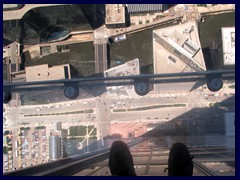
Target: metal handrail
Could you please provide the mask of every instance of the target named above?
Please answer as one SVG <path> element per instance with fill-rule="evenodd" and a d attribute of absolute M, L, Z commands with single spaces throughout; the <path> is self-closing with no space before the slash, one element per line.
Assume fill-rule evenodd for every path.
<path fill-rule="evenodd" d="M 114 82 L 112 81 L 133 80 L 146 79 L 163 78 L 184 77 L 193 76 L 200 77 L 198 76 L 218 75 L 223 75 L 234 74 L 235 77 L 235 69 L 230 69 L 232 70 L 213 70 L 198 72 L 188 72 L 174 73 L 154 74 L 146 74 L 136 75 L 126 76 L 106 77 L 91 77 L 79 78 L 69 79 L 57 80 L 41 81 L 25 82 L 7 83 L 3 84 L 4 89 L 5 88 L 9 87 L 26 86 L 40 85 L 55 84 L 75 83 L 94 82 L 101 82 L 103 83 L 107 81 L 111 81 L 112 84 Z"/>

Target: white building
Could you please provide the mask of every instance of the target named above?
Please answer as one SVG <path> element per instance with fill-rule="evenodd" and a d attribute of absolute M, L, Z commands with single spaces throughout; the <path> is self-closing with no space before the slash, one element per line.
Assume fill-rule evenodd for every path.
<path fill-rule="evenodd" d="M 223 53 L 223 64 L 226 65 L 235 65 L 235 27 L 223 27 L 222 29 L 221 27 L 222 37 Z"/>
<path fill-rule="evenodd" d="M 140 70 L 139 59 L 137 58 L 135 59 L 127 62 L 123 64 L 109 69 L 105 71 L 104 72 L 104 77 L 124 76 L 140 75 Z M 135 90 L 133 85 L 128 85 L 124 86 L 113 86 L 107 87 L 109 97 L 110 96 L 136 96 Z"/>

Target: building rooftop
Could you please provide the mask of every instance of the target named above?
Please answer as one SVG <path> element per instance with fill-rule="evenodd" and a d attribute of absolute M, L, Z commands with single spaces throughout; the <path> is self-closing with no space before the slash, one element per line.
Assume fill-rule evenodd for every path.
<path fill-rule="evenodd" d="M 224 65 L 235 65 L 235 27 L 225 27 L 221 29 L 222 33 L 222 37 L 223 51 L 223 61 Z"/>
<path fill-rule="evenodd" d="M 62 65 L 51 67 L 50 68 L 48 64 L 44 64 L 42 65 L 27 67 L 25 68 L 26 74 L 26 80 L 27 82 L 34 81 L 41 81 L 50 80 L 67 79 L 71 79 L 70 72 L 70 68 L 69 64 Z"/>
<path fill-rule="evenodd" d="M 153 45 L 154 67 L 154 74 L 168 73 L 187 72 L 201 71 L 205 71 L 206 69 L 205 63 L 202 52 L 196 24 L 195 22 L 191 22 L 182 24 L 165 28 L 158 29 L 153 31 Z M 171 90 L 172 92 L 189 91 L 193 88 L 194 83 L 190 82 L 183 82 L 185 83 L 180 83 L 158 84 L 154 86 L 156 90 L 163 92 Z"/>
<path fill-rule="evenodd" d="M 138 75 L 140 72 L 139 66 L 139 62 L 138 58 L 131 61 L 128 61 L 127 63 L 117 66 L 107 70 L 107 71 L 104 72 L 104 76 L 107 77 L 119 76 L 123 76 Z"/>
<path fill-rule="evenodd" d="M 19 60 L 20 52 L 20 45 L 19 43 L 15 41 L 15 42 L 12 43 L 7 46 L 3 47 L 3 59 L 5 58 L 9 58 L 11 59 L 11 63 L 14 64 L 19 63 L 18 60 Z"/>
<path fill-rule="evenodd" d="M 137 58 L 124 64 L 117 66 L 107 70 L 108 71 L 104 71 L 104 77 L 124 76 L 139 75 L 140 73 L 139 59 Z M 109 95 L 126 96 L 130 96 L 128 95 L 135 96 L 136 94 L 133 86 L 109 86 L 111 87 L 107 87 L 107 88 Z"/>
<path fill-rule="evenodd" d="M 154 39 L 153 38 L 154 56 L 154 73 L 167 73 L 195 71 L 202 71 L 206 70 L 206 68 L 201 47 L 196 24 L 195 22 L 190 22 L 188 23 L 182 24 L 165 28 L 158 29 L 153 31 Z"/>
<path fill-rule="evenodd" d="M 114 24 L 121 24 L 125 23 L 125 5 L 121 4 L 106 4 L 105 6 L 106 10 L 106 14 L 105 23 L 109 25 Z"/>

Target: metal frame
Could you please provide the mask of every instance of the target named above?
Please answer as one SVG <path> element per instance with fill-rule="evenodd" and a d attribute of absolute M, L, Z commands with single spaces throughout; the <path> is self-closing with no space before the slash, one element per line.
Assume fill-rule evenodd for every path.
<path fill-rule="evenodd" d="M 35 166 L 17 170 L 11 172 L 7 172 L 2 175 L 7 176 L 59 176 L 63 176 L 72 175 L 89 167 L 93 164 L 104 160 L 108 158 L 109 156 L 110 148 L 104 148 L 106 149 L 102 149 L 88 153 L 84 154 L 77 155 L 69 157 L 55 161 Z M 127 143 L 128 147 L 131 147 L 136 145 L 150 138 L 144 138 L 139 140 L 135 140 L 129 143 Z"/>
<path fill-rule="evenodd" d="M 161 80 L 159 79 L 178 77 L 178 78 L 189 77 L 189 81 L 191 81 L 192 76 L 193 77 L 202 79 L 209 75 L 217 76 L 222 75 L 230 75 L 231 79 L 233 76 L 235 79 L 235 69 L 230 69 L 232 70 L 212 70 L 200 72 L 187 72 L 175 73 L 155 74 L 145 74 L 128 76 L 108 77 L 91 77 L 81 78 L 71 79 L 57 80 L 43 81 L 25 82 L 11 83 L 7 83 L 3 84 L 4 89 L 5 88 L 10 87 L 10 88 L 20 86 L 28 86 L 39 85 L 56 84 L 75 83 L 79 83 L 79 85 L 86 83 L 99 82 L 102 84 L 112 83 L 110 84 L 113 85 L 115 84 L 118 85 L 119 81 L 123 83 L 123 80 L 129 80 L 124 82 L 133 82 L 133 80 L 145 79 L 149 79 L 150 83 L 154 80 Z M 194 81 L 196 80 L 195 78 Z"/>

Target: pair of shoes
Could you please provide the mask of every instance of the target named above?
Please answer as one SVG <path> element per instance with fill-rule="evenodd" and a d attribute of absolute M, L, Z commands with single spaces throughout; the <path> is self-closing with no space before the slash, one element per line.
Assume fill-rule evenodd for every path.
<path fill-rule="evenodd" d="M 133 159 L 128 147 L 124 142 L 120 141 L 114 141 L 112 145 L 110 150 L 109 161 L 108 163 L 110 168 L 111 174 L 114 176 L 136 176 L 135 170 L 134 167 Z"/>
<path fill-rule="evenodd" d="M 170 150 L 168 162 L 168 176 L 192 176 L 193 172 L 193 160 L 192 162 L 193 156 L 191 156 L 187 146 L 181 143 L 175 143 L 171 148 Z"/>

